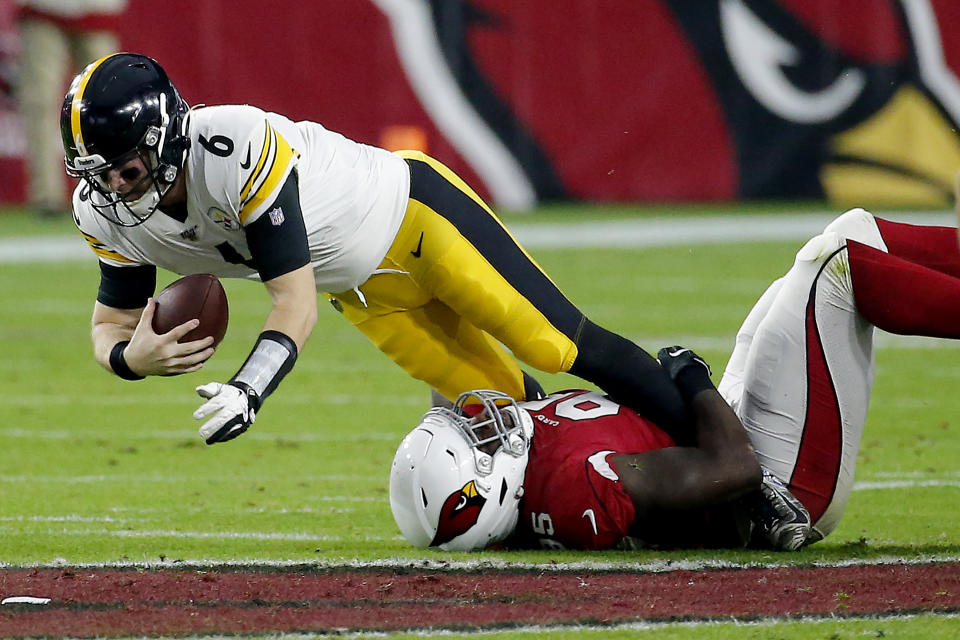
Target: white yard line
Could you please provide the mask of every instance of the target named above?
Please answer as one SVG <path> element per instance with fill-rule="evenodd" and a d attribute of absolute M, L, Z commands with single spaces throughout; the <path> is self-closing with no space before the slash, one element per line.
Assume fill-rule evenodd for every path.
<path fill-rule="evenodd" d="M 785 623 L 802 623 L 813 626 L 807 633 L 817 633 L 815 625 L 826 624 L 831 626 L 819 632 L 830 632 L 823 637 L 842 637 L 836 633 L 837 626 L 862 620 L 880 621 L 885 620 L 911 620 L 920 616 L 934 615 L 943 619 L 960 619 L 960 614 L 927 611 L 920 613 L 907 614 L 894 612 L 879 614 L 873 613 L 853 615 L 845 614 L 841 617 L 834 615 L 813 615 L 772 617 L 750 620 L 735 619 L 639 621 L 606 623 L 601 625 L 565 624 L 512 626 L 481 629 L 442 629 L 431 628 L 376 632 L 367 631 L 295 634 L 258 635 L 257 638 L 284 640 L 313 640 L 329 638 L 345 639 L 356 638 L 388 638 L 402 636 L 415 636 L 419 638 L 470 637 L 480 637 L 509 634 L 529 634 L 539 636 L 554 633 L 560 634 L 564 637 L 573 637 L 578 634 L 593 632 L 636 631 L 690 629 L 702 629 L 709 634 L 709 628 L 732 625 L 745 630 L 763 628 Z M 235 640 L 236 636 L 185 636 L 187 640 L 194 638 L 206 640 Z M 861 632 L 861 636 L 880 637 L 876 631 Z"/>
<path fill-rule="evenodd" d="M 641 562 L 631 561 L 584 561 L 560 562 L 553 560 L 546 562 L 521 562 L 498 559 L 453 560 L 443 559 L 397 557 L 372 560 L 347 560 L 328 561 L 239 559 L 225 561 L 179 559 L 138 562 L 123 561 L 94 563 L 76 562 L 60 559 L 46 563 L 13 564 L 0 562 L 0 569 L 13 567 L 22 568 L 58 567 L 131 569 L 142 568 L 165 568 L 238 570 L 261 567 L 274 568 L 308 567 L 312 569 L 345 569 L 378 570 L 408 569 L 430 571 L 535 570 L 546 572 L 593 571 L 629 571 L 639 573 L 663 573 L 677 571 L 698 571 L 708 569 L 786 568 L 803 567 L 829 568 L 878 565 L 920 565 L 948 562 L 960 562 L 960 556 L 945 554 L 915 558 L 906 558 L 899 556 L 884 556 L 868 558 L 853 558 L 837 561 L 783 562 L 773 561 L 769 555 L 762 561 L 749 561 L 666 559 Z M 398 536 L 386 540 L 402 539 Z"/>
<path fill-rule="evenodd" d="M 168 530 L 128 530 L 86 529 L 82 530 L 60 529 L 54 530 L 50 529 L 45 532 L 52 535 L 61 536 L 101 536 L 119 538 L 166 538 L 189 539 L 258 540 L 299 541 L 322 542 L 346 542 L 353 541 L 376 542 L 399 541 L 404 539 L 400 536 L 335 536 L 304 533 L 256 532 L 244 531 L 220 531 L 212 532 Z M 39 533 L 34 530 L 33 535 Z"/>
<path fill-rule="evenodd" d="M 562 248 L 632 248 L 804 240 L 817 234 L 840 213 L 799 212 L 749 216 L 723 215 L 661 217 L 624 220 L 589 220 L 589 214 L 579 217 L 577 222 L 563 223 L 516 222 L 509 225 L 511 233 L 527 248 L 557 249 Z M 94 255 L 78 233 L 77 235 L 0 238 L 0 263 L 58 262 L 93 261 Z M 937 212 L 894 213 L 885 212 L 878 215 L 885 218 L 929 225 L 956 226 L 956 218 L 951 213 Z"/>
<path fill-rule="evenodd" d="M 181 476 L 149 474 L 144 475 L 134 474 L 101 474 L 76 476 L 38 475 L 20 475 L 0 474 L 0 484 L 39 483 L 62 484 L 87 484 L 103 482 L 112 482 L 127 485 L 142 483 L 164 483 L 168 484 L 179 483 L 193 484 L 197 482 L 197 476 L 189 475 Z M 304 482 L 343 482 L 359 485 L 372 480 L 380 480 L 367 474 L 332 474 L 318 475 L 298 475 L 296 480 Z M 218 478 L 206 476 L 204 482 L 217 482 Z M 232 483 L 235 479 L 231 478 L 222 482 Z"/>

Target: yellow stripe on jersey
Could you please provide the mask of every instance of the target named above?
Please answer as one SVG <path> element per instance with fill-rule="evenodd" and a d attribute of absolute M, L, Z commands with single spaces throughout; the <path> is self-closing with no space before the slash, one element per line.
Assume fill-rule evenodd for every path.
<path fill-rule="evenodd" d="M 76 86 L 70 88 L 74 93 L 71 105 L 71 131 L 73 135 L 73 141 L 80 155 L 87 155 L 84 143 L 81 129 L 80 110 L 85 89 L 94 71 L 106 60 L 116 54 L 110 54 L 99 59 L 88 65 L 75 80 Z"/>
<path fill-rule="evenodd" d="M 108 249 L 103 243 L 93 236 L 85 233 L 81 231 L 82 235 L 96 255 L 102 258 L 111 259 L 115 261 L 133 264 L 135 261 L 130 259 L 115 251 Z"/>
<path fill-rule="evenodd" d="M 260 174 L 272 149 L 273 141 L 272 130 L 268 122 L 264 122 L 265 128 L 264 143 L 256 165 L 253 171 L 241 190 L 240 196 L 241 204 L 245 201 L 256 179 Z"/>
<path fill-rule="evenodd" d="M 241 193 L 241 208 L 239 216 L 241 224 L 245 224 L 248 217 L 270 197 L 276 193 L 287 174 L 296 154 L 283 137 L 268 124 L 264 150 L 261 154 L 261 161 Z"/>

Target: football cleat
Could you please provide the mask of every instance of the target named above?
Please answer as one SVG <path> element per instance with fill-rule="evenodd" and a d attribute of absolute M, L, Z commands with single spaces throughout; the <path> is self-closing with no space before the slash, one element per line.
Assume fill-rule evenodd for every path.
<path fill-rule="evenodd" d="M 812 526 L 810 514 L 800 501 L 790 493 L 786 485 L 767 469 L 762 468 L 762 483 L 759 491 L 750 494 L 741 500 L 755 525 L 755 532 L 761 535 L 763 544 L 775 550 L 795 551 L 801 548 L 809 541 L 814 541 L 811 537 Z"/>

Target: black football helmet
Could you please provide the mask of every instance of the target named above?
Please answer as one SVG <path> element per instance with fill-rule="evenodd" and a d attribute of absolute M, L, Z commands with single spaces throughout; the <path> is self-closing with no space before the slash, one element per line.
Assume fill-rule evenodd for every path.
<path fill-rule="evenodd" d="M 96 210 L 110 222 L 123 226 L 135 226 L 144 222 L 156 209 L 160 200 L 170 189 L 183 166 L 189 143 L 185 128 L 188 106 L 156 60 L 138 54 L 116 53 L 93 62 L 74 78 L 65 97 L 61 113 L 61 130 L 67 175 L 83 180 L 88 188 L 81 195 L 88 198 Z M 108 175 L 111 169 L 121 168 L 137 156 L 148 170 L 141 176 L 133 175 L 132 180 L 148 181 L 146 192 L 131 202 L 110 188 Z"/>

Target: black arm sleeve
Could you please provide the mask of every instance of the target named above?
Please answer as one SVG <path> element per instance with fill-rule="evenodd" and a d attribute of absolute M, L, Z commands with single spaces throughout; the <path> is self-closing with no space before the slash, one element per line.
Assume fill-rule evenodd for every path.
<path fill-rule="evenodd" d="M 583 378 L 597 385 L 618 403 L 628 406 L 644 416 L 651 419 L 672 437 L 678 445 L 684 446 L 693 442 L 693 422 L 692 415 L 677 386 L 656 360 L 634 343 L 587 320 L 581 328 L 578 341 L 578 355 L 569 373 Z"/>
<path fill-rule="evenodd" d="M 310 257 L 305 227 L 300 206 L 297 177 L 295 170 L 287 178 L 276 199 L 257 220 L 244 228 L 248 246 L 262 281 L 267 281 L 290 272 L 309 263 Z"/>
<path fill-rule="evenodd" d="M 119 267 L 110 265 L 100 261 L 101 276 L 97 299 L 101 304 L 118 309 L 137 309 L 145 306 L 148 298 L 154 293 L 156 286 L 156 267 L 152 265 L 140 265 L 128 267 Z"/>

